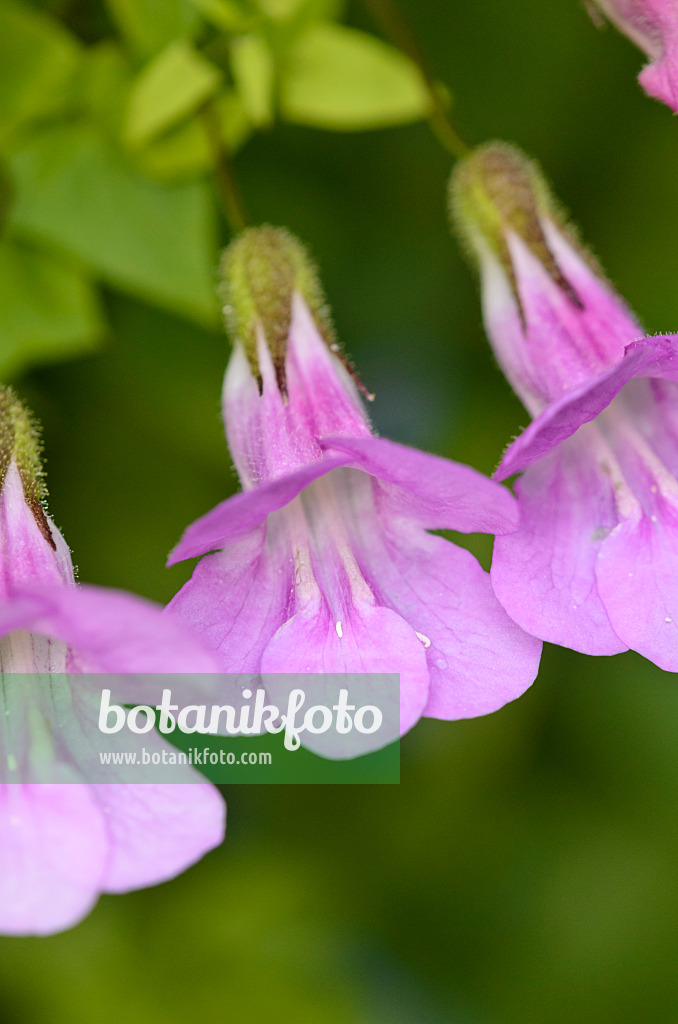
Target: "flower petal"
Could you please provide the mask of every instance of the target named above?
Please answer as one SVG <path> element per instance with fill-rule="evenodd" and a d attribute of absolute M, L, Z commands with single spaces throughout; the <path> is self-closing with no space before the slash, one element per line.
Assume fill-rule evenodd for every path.
<path fill-rule="evenodd" d="M 583 425 L 598 416 L 631 378 L 646 376 L 674 380 L 678 380 L 678 335 L 646 338 L 628 345 L 623 359 L 615 366 L 603 372 L 584 385 L 573 389 L 557 401 L 553 402 L 541 415 L 537 417 L 507 450 L 495 475 L 496 479 L 502 480 L 526 468 L 573 434 Z"/>
<path fill-rule="evenodd" d="M 425 528 L 457 530 L 463 532 L 506 533 L 517 527 L 517 510 L 511 494 L 477 471 L 458 463 L 380 438 L 347 438 L 334 436 L 321 439 L 321 443 L 330 453 L 341 452 L 351 466 L 380 479 L 393 511 Z"/>
<path fill-rule="evenodd" d="M 291 559 L 280 557 L 267 539 L 270 528 L 262 524 L 248 534 L 229 544 L 224 550 L 205 556 L 196 566 L 192 576 L 167 606 L 166 613 L 199 633 L 214 651 L 224 672 L 258 672 L 263 651 L 275 632 L 286 619 L 285 608 L 293 577 Z"/>
<path fill-rule="evenodd" d="M 325 433 L 369 434 L 369 426 L 355 385 L 345 367 L 321 335 L 303 298 L 297 294 L 293 297 L 291 323 L 287 342 L 284 372 L 286 395 L 281 393 L 277 371 L 260 324 L 257 338 L 258 380 L 254 376 L 249 361 L 241 344 L 236 344 L 225 375 L 222 403 L 229 449 L 244 489 L 291 474 L 306 464 L 316 462 L 323 457 L 316 438 Z"/>
<path fill-rule="evenodd" d="M 552 274 L 520 235 L 509 229 L 506 234 L 506 241 L 520 302 L 519 309 L 508 275 L 494 255 L 486 255 L 482 262 L 484 316 L 488 332 L 499 361 L 513 387 L 532 414 L 619 362 L 627 345 L 644 334 L 623 301 L 592 268 L 548 217 L 542 217 L 540 223 L 549 248 L 566 283 L 554 280 Z"/>
<path fill-rule="evenodd" d="M 248 360 L 241 345 L 237 345 L 229 361 L 224 381 L 222 402 L 228 445 L 244 491 L 266 482 L 292 474 L 308 463 L 316 462 L 323 457 L 312 429 L 312 417 L 304 407 L 304 401 L 295 396 L 286 401 L 281 392 L 269 349 L 260 329 L 257 346 L 259 369 L 259 380 L 255 379 Z"/>
<path fill-rule="evenodd" d="M 89 912 L 97 898 L 105 865 L 108 843 L 102 814 L 88 785 L 60 784 L 0 785 L 0 933 L 21 935 L 45 935 L 71 927 Z"/>
<path fill-rule="evenodd" d="M 603 545 L 596 568 L 598 588 L 613 627 L 625 644 L 667 671 L 678 672 L 678 518 L 678 507 L 675 502 L 657 495 L 657 514 L 646 515 L 638 507 L 635 513 L 620 523 Z"/>
<path fill-rule="evenodd" d="M 348 461 L 346 457 L 333 456 L 308 465 L 301 469 L 284 477 L 264 483 L 249 491 L 238 493 L 220 504 L 188 527 L 182 538 L 170 554 L 167 564 L 171 566 L 177 562 L 225 547 L 228 542 L 243 535 L 265 520 L 268 515 L 291 502 L 309 483 Z"/>
<path fill-rule="evenodd" d="M 522 628 L 537 637 L 587 654 L 608 655 L 625 650 L 627 645 L 614 631 L 596 586 L 595 565 L 604 539 L 618 523 L 613 482 L 601 471 L 595 450 L 587 442 L 587 435 L 582 432 L 529 468 L 515 484 L 522 518 L 518 532 L 495 540 L 491 579 L 497 597 L 508 613 Z"/>
<path fill-rule="evenodd" d="M 419 550 L 419 560 L 415 562 L 415 551 L 400 549 L 401 571 L 406 572 L 409 564 L 412 588 L 416 588 L 422 608 L 422 632 L 432 641 L 427 653 L 431 674 L 430 697 L 424 712 L 425 716 L 446 719 L 468 718 L 493 712 L 525 692 L 537 676 L 542 648 L 542 642 L 523 631 L 505 612 L 493 592 L 489 576 L 469 552 L 439 538 L 429 536 Z"/>
<path fill-rule="evenodd" d="M 41 579 L 48 583 L 56 584 L 73 581 L 73 570 L 69 550 L 60 533 L 48 517 L 44 516 L 39 523 L 34 512 L 26 501 L 23 482 L 14 459 L 7 469 L 0 492 L 0 566 L 0 595 L 6 600 L 11 597 L 15 585 L 27 580 Z"/>
<path fill-rule="evenodd" d="M 352 514 L 345 517 L 351 524 L 351 542 L 355 557 L 378 602 L 398 612 L 413 628 L 425 652 L 431 680 L 426 716 L 446 718 L 469 717 L 494 711 L 525 691 L 537 674 L 542 643 L 525 633 L 510 619 L 494 595 L 488 575 L 469 552 L 440 537 L 432 536 L 413 524 L 393 517 L 389 510 L 374 505 L 373 489 L 362 486 L 358 477 L 345 499 L 353 504 Z"/>
<path fill-rule="evenodd" d="M 184 785 L 180 784 L 102 784 L 91 787 L 105 815 L 110 847 L 110 854 L 101 885 L 103 891 L 122 892 L 162 882 L 175 876 L 222 842 L 225 828 L 225 805 L 216 788 L 209 784 Z"/>
<path fill-rule="evenodd" d="M 627 347 L 627 356 L 638 351 L 642 352 L 644 363 L 642 370 L 637 371 L 635 375 L 674 381 L 678 381 L 678 334 L 653 336 L 637 341 Z"/>
<path fill-rule="evenodd" d="M 384 548 L 384 559 L 375 571 L 389 603 L 414 626 L 425 644 L 431 679 L 429 698 L 424 714 L 430 717 L 449 719 L 472 717 L 496 710 L 522 694 L 537 677 L 542 643 L 526 633 L 511 620 L 494 595 L 489 576 L 469 552 L 441 538 L 413 532 L 389 539 Z"/>
<path fill-rule="evenodd" d="M 202 673 L 218 671 L 218 662 L 204 644 L 189 630 L 163 616 L 161 608 L 147 601 L 120 591 L 86 585 L 23 587 L 17 592 L 16 614 L 0 615 L 0 631 L 20 628 L 62 640 L 74 649 L 77 663 L 70 669 L 85 672 L 120 673 Z"/>
<path fill-rule="evenodd" d="M 400 674 L 400 732 L 407 732 L 420 717 L 428 696 L 429 675 L 423 646 L 413 630 L 396 612 L 361 601 L 353 603 L 341 623 L 334 620 L 323 597 L 319 596 L 299 611 L 277 631 L 264 652 L 261 668 L 263 674 L 286 673 L 351 673 Z"/>
<path fill-rule="evenodd" d="M 307 423 L 312 437 L 316 440 L 323 435 L 334 434 L 353 436 L 370 435 L 369 425 L 357 389 L 346 368 L 321 335 L 306 303 L 300 294 L 294 294 L 286 367 L 289 396 L 289 407 L 295 410 L 295 420 Z"/>
<path fill-rule="evenodd" d="M 496 480 L 502 480 L 522 470 L 549 453 L 552 449 L 571 436 L 584 424 L 591 421 L 603 411 L 622 388 L 645 364 L 642 350 L 638 349 L 624 356 L 622 362 L 600 374 L 586 384 L 576 388 L 548 406 L 507 449 L 495 474 Z"/>
<path fill-rule="evenodd" d="M 673 37 L 666 40 L 668 47 L 661 60 L 654 61 L 642 70 L 638 76 L 638 80 L 647 94 L 664 103 L 678 114 L 678 42 L 675 38 L 676 34 L 674 29 Z"/>

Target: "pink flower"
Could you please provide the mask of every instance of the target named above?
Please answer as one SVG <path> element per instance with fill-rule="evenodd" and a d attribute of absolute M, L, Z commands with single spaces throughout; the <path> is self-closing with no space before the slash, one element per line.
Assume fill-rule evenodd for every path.
<path fill-rule="evenodd" d="M 600 7 L 617 26 L 624 33 L 650 58 L 650 62 L 639 75 L 639 81 L 648 94 L 665 103 L 678 113 L 678 7 L 674 0 L 597 0 Z"/>
<path fill-rule="evenodd" d="M 209 552 L 168 607 L 168 612 L 202 634 L 220 657 L 223 670 L 243 672 L 400 672 L 402 730 L 410 728 L 422 714 L 443 718 L 469 717 L 494 710 L 521 694 L 536 676 L 541 646 L 514 625 L 493 596 L 488 576 L 468 552 L 426 531 L 433 529 L 503 533 L 516 529 L 516 512 L 510 494 L 472 469 L 373 436 L 353 380 L 332 339 L 320 286 L 299 243 L 285 232 L 271 228 L 250 229 L 226 252 L 226 310 L 234 347 L 224 383 L 223 406 L 228 442 L 244 490 L 191 525 L 171 555 L 170 563 Z"/>
<path fill-rule="evenodd" d="M 215 660 L 188 631 L 167 620 L 156 606 L 121 592 L 75 584 L 69 549 L 44 509 L 37 441 L 31 418 L 9 389 L 0 391 L 0 857 L 0 932 L 8 934 L 48 934 L 74 925 L 91 909 L 100 892 L 125 892 L 172 878 L 221 841 L 224 828 L 224 805 L 211 785 L 84 784 L 76 751 L 64 751 L 50 724 L 55 716 L 72 715 L 76 722 L 86 717 L 85 694 L 64 684 L 64 673 L 214 672 Z M 54 783 L 31 783 L 30 778 L 44 777 L 46 761 Z"/>
<path fill-rule="evenodd" d="M 496 540 L 491 576 L 496 595 L 513 619 L 535 636 L 590 654 L 612 654 L 632 648 L 670 672 L 678 669 L 678 337 L 649 338 L 562 221 L 534 165 L 511 147 L 494 143 L 478 150 L 460 166 L 453 180 L 453 204 L 459 224 L 480 265 L 485 326 L 500 365 L 535 420 L 507 450 L 497 473 L 498 480 L 523 471 L 515 486 L 522 518 L 519 531 Z"/>

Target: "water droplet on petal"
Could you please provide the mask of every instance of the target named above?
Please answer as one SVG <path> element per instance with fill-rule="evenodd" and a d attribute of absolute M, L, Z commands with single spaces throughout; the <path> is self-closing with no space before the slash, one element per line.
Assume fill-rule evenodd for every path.
<path fill-rule="evenodd" d="M 431 640 L 425 635 L 419 632 L 415 631 L 418 638 L 423 644 L 425 648 L 429 648 L 431 645 Z"/>
<path fill-rule="evenodd" d="M 650 521 L 654 523 L 658 522 L 657 521 L 657 516 L 653 514 L 653 515 L 650 516 Z"/>
<path fill-rule="evenodd" d="M 342 626 L 341 621 L 337 621 L 335 626 L 337 635 L 340 639 L 343 637 L 343 630 Z"/>
<path fill-rule="evenodd" d="M 669 616 L 667 616 L 664 621 L 667 623 L 671 623 L 672 622 L 672 618 Z"/>

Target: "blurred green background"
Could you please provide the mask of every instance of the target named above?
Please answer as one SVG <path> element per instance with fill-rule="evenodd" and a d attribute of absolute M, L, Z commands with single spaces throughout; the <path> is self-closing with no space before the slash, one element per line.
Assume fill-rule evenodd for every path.
<path fill-rule="evenodd" d="M 229 150 L 252 220 L 287 225 L 309 244 L 320 266 L 340 336 L 376 399 L 372 411 L 380 432 L 492 471 L 508 441 L 528 419 L 495 367 L 482 332 L 476 287 L 446 226 L 445 188 L 451 162 L 422 120 L 416 76 L 391 53 L 338 30 L 331 20 L 378 35 L 363 5 L 322 0 L 0 0 L 0 195 L 7 219 L 0 244 L 0 369 L 44 422 L 51 513 L 71 544 L 81 580 L 124 587 L 164 603 L 188 577 L 190 564 L 164 570 L 164 558 L 184 527 L 236 488 L 219 420 L 219 392 L 228 349 L 212 298 L 217 253 L 228 237 L 212 168 L 222 148 Z M 488 718 L 455 723 L 422 721 L 403 743 L 400 787 L 231 787 L 227 843 L 175 882 L 127 896 L 103 897 L 91 917 L 70 932 L 45 939 L 0 939 L 0 1018 L 12 1022 L 178 1022 L 187 1019 L 362 1024 L 393 1022 L 603 1024 L 678 1020 L 678 684 L 634 654 L 598 660 L 547 647 L 539 679 L 525 697 Z M 453 118 L 471 145 L 496 136 L 514 141 L 538 159 L 601 261 L 650 332 L 678 330 L 678 124 L 669 110 L 646 98 L 634 80 L 643 57 L 613 30 L 597 31 L 578 0 L 401 1 L 436 75 L 454 93 Z M 487 565 L 488 545 L 469 541 Z M 212 118 L 212 147 L 206 146 L 205 116 Z"/>

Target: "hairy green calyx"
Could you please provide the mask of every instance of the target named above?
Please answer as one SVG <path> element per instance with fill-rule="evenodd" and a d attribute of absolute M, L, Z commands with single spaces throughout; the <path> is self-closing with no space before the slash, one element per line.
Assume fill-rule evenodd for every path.
<path fill-rule="evenodd" d="M 55 547 L 43 505 L 46 495 L 41 457 L 42 449 L 39 426 L 33 415 L 22 403 L 10 387 L 0 387 L 0 491 L 4 485 L 6 475 L 10 465 L 14 461 L 21 477 L 25 499 L 43 535 L 53 548 Z"/>
<path fill-rule="evenodd" d="M 551 278 L 577 306 L 582 306 L 579 297 L 564 276 L 549 247 L 543 230 L 542 219 L 546 217 L 555 222 L 588 262 L 592 259 L 581 247 L 546 185 L 538 165 L 512 146 L 501 142 L 491 142 L 480 147 L 458 165 L 450 180 L 450 206 L 453 224 L 473 255 L 477 256 L 480 239 L 500 261 L 508 275 L 519 307 L 520 299 L 507 241 L 507 232 L 512 231 L 519 236 L 542 264 Z"/>
<path fill-rule="evenodd" d="M 292 299 L 295 292 L 300 293 L 307 303 L 318 328 L 328 344 L 333 344 L 334 336 L 323 290 L 315 268 L 303 245 L 287 230 L 265 225 L 247 229 L 225 250 L 221 265 L 221 294 L 226 327 L 233 344 L 240 342 L 244 347 L 254 373 L 259 376 L 259 362 L 257 352 L 257 331 L 262 332 L 270 352 L 281 390 L 285 391 L 285 356 L 292 314 Z"/>

